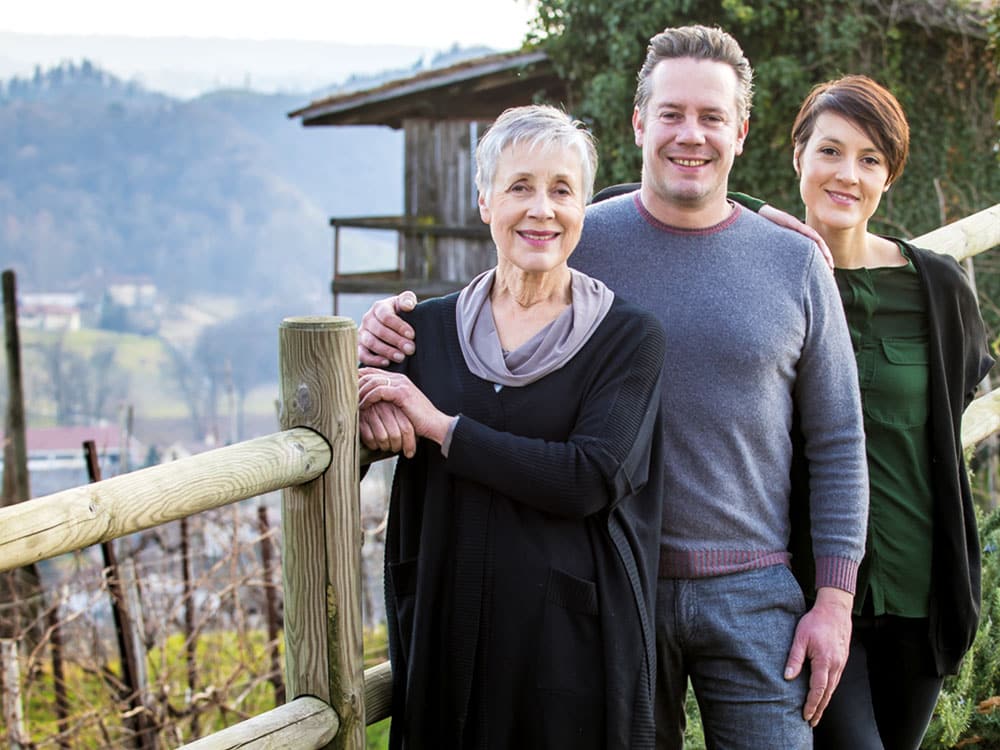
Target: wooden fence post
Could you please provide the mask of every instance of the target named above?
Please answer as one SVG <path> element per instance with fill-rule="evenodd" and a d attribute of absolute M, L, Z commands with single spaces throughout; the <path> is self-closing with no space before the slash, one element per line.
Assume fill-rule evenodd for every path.
<path fill-rule="evenodd" d="M 280 665 L 279 644 L 279 628 L 277 606 L 277 594 L 273 579 L 272 548 L 272 540 L 270 536 L 270 526 L 267 507 L 263 503 L 258 506 L 258 524 L 263 572 L 270 672 L 269 680 L 274 688 L 275 705 L 285 704 L 285 687 Z"/>
<path fill-rule="evenodd" d="M 26 432 L 20 340 L 17 313 L 16 275 L 11 269 L 2 271 L 2 287 L 5 351 L 8 387 L 8 401 L 4 421 L 2 489 L 0 496 L 0 507 L 27 501 L 31 496 L 27 457 Z M 33 646 L 40 635 L 38 624 L 44 608 L 39 572 L 33 563 L 11 572 L 0 581 L 0 603 L 11 603 L 10 614 L 0 614 L 0 637 L 13 638 L 28 636 Z"/>
<path fill-rule="evenodd" d="M 61 598 L 58 596 L 46 612 L 47 630 L 49 634 L 50 647 L 52 662 L 52 672 L 54 699 L 54 707 L 58 731 L 58 737 L 57 741 L 61 750 L 70 750 L 69 723 L 69 704 L 66 687 L 65 673 L 63 661 L 63 644 L 61 628 L 60 610 Z"/>
<path fill-rule="evenodd" d="M 125 725 L 132 733 L 131 745 L 139 750 L 155 750 L 158 744 L 155 725 L 145 705 L 144 699 L 147 689 L 145 681 L 146 671 L 146 650 L 141 638 L 134 637 L 135 631 L 133 614 L 130 610 L 121 568 L 117 559 L 115 539 L 100 543 L 104 564 L 104 576 L 107 584 L 121 663 L 121 679 L 124 689 L 121 698 L 129 704 Z M 91 483 L 101 482 L 101 472 L 95 441 L 86 439 L 83 443 L 84 455 Z"/>
<path fill-rule="evenodd" d="M 3 716 L 7 731 L 7 739 L 11 750 L 26 750 L 31 744 L 23 723 L 23 711 L 20 672 L 17 641 L 13 639 L 4 638 L 0 640 L 0 670 L 2 670 L 2 679 L 0 683 L 3 687 L 2 693 Z"/>
<path fill-rule="evenodd" d="M 285 318 L 279 329 L 281 425 L 313 428 L 330 443 L 332 460 L 326 473 L 312 482 L 282 490 L 284 614 L 287 694 L 289 701 L 310 694 L 330 704 L 340 719 L 340 730 L 328 747 L 355 750 L 365 747 L 364 686 L 361 599 L 361 541 L 358 454 L 356 327 L 350 318 L 326 317 Z"/>

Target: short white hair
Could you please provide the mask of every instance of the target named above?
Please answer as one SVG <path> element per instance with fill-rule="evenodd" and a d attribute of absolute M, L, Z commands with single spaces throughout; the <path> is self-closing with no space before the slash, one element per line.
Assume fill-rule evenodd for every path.
<path fill-rule="evenodd" d="M 575 150 L 580 157 L 585 203 L 589 203 L 592 196 L 598 161 L 595 139 L 579 120 L 575 120 L 562 110 L 548 105 L 528 105 L 507 109 L 499 116 L 479 142 L 476 151 L 476 186 L 485 201 L 489 199 L 500 155 L 508 147 L 518 143 L 524 143 L 534 147 L 545 147 L 555 145 Z"/>

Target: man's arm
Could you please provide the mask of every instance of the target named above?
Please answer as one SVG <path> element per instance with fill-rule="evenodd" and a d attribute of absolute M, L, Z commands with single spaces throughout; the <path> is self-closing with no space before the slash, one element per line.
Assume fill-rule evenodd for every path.
<path fill-rule="evenodd" d="M 834 266 L 833 257 L 825 241 L 817 231 L 792 215 L 774 207 L 763 200 L 745 193 L 734 191 L 729 191 L 726 196 L 731 200 L 754 212 L 780 226 L 790 229 L 806 236 L 817 244 L 828 266 L 832 270 Z M 609 186 L 603 189 L 594 195 L 591 203 L 597 203 L 603 200 L 628 192 L 633 192 L 641 188 L 641 183 L 626 183 Z"/>
<path fill-rule="evenodd" d="M 376 367 L 385 367 L 391 362 L 400 362 L 415 351 L 414 331 L 397 313 L 412 310 L 416 303 L 416 295 L 410 291 L 404 291 L 398 295 L 377 301 L 363 316 L 358 334 L 358 359 L 361 364 Z M 793 216 L 751 196 L 730 192 L 729 197 L 774 223 L 802 234 L 817 244 L 829 268 L 833 269 L 833 260 L 829 249 L 822 237 L 813 229 Z"/>
<path fill-rule="evenodd" d="M 818 724 L 839 682 L 848 656 L 852 624 L 853 595 L 846 591 L 831 587 L 818 588 L 815 604 L 801 619 L 797 626 L 784 673 L 785 679 L 792 680 L 798 676 L 806 659 L 810 661 L 809 689 L 803 711 L 803 718 L 814 727 Z"/>
<path fill-rule="evenodd" d="M 851 628 L 851 616 L 858 566 L 864 554 L 868 509 L 868 479 L 863 422 L 855 357 L 840 297 L 833 277 L 816 258 L 807 277 L 804 298 L 807 327 L 800 354 L 794 389 L 795 408 L 800 418 L 804 456 L 808 462 L 809 517 L 815 568 L 816 602 L 798 624 L 786 665 L 786 677 L 798 676 L 805 659 L 810 661 L 809 689 L 802 716 L 815 727 L 839 681 L 848 657 Z"/>

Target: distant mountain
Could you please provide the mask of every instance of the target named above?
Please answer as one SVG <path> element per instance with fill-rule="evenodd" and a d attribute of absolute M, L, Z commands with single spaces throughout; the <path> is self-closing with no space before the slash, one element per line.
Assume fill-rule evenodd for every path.
<path fill-rule="evenodd" d="M 123 80 L 87 62 L 68 63 L 0 84 L 0 265 L 17 269 L 21 289 L 49 290 L 67 288 L 92 275 L 147 275 L 174 301 L 200 293 L 235 295 L 258 304 L 267 301 L 284 306 L 314 297 L 328 311 L 331 264 L 329 216 L 398 214 L 402 206 L 402 134 L 380 127 L 304 128 L 286 113 L 309 102 L 309 96 L 225 90 L 182 101 Z M 291 314 L 317 311 L 291 307 Z"/>
<path fill-rule="evenodd" d="M 123 80 L 137 83 L 149 90 L 165 93 L 180 98 L 189 98 L 220 88 L 243 88 L 268 93 L 304 93 L 340 84 L 351 76 L 373 74 L 385 70 L 408 67 L 432 56 L 436 51 L 420 45 L 364 45 L 303 41 L 172 38 L 149 38 L 91 35 L 46 35 L 0 32 L 0 79 L 30 76 L 37 67 L 47 69 L 65 62 L 86 59 Z"/>

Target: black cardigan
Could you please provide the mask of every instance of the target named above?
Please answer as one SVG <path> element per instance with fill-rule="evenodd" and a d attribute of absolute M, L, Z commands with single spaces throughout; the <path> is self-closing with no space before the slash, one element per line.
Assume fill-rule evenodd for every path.
<path fill-rule="evenodd" d="M 961 415 L 973 398 L 977 386 L 992 366 L 986 333 L 973 290 L 960 265 L 951 257 L 916 247 L 895 238 L 888 238 L 905 245 L 917 271 L 924 291 L 929 329 L 929 381 L 932 491 L 934 496 L 932 580 L 928 637 L 938 675 L 954 674 L 975 638 L 979 620 L 981 589 L 981 560 L 975 512 L 961 441 Z M 793 568 L 807 594 L 814 591 L 808 516 L 808 466 L 801 452 L 800 436 L 793 435 L 796 448 L 793 464 L 792 537 L 790 543 Z"/>
<path fill-rule="evenodd" d="M 406 316 L 417 332 L 418 351 L 395 369 L 406 373 L 442 411 L 461 414 L 446 459 L 436 445 L 422 439 L 413 459 L 399 458 L 392 488 L 385 555 L 388 629 L 393 678 L 391 748 L 558 747 L 635 750 L 654 747 L 652 698 L 655 684 L 654 603 L 662 498 L 663 459 L 659 383 L 665 347 L 663 328 L 653 316 L 616 298 L 607 316 L 581 350 L 560 369 L 525 387 L 496 389 L 467 370 L 459 345 L 455 319 L 455 295 L 423 303 Z"/>
<path fill-rule="evenodd" d="M 906 243 L 925 290 L 930 331 L 930 376 L 932 468 L 932 484 L 934 495 L 934 536 L 929 636 L 937 670 L 940 675 L 955 673 L 975 637 L 979 621 L 981 564 L 977 525 L 961 441 L 961 416 L 973 398 L 977 386 L 992 366 L 985 329 L 973 291 L 962 269 L 952 258 L 912 246 Z"/>

